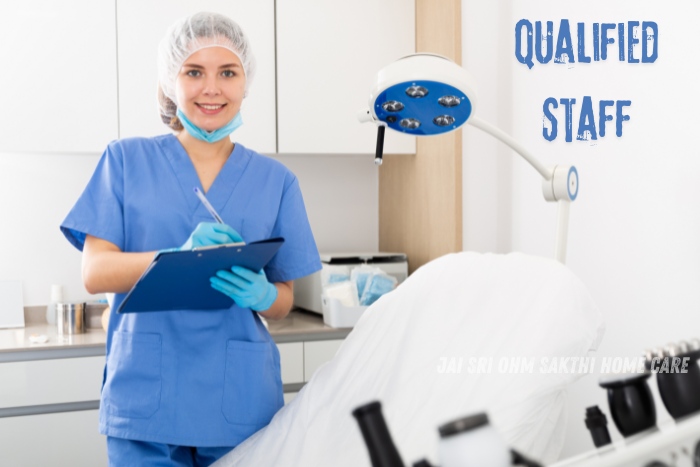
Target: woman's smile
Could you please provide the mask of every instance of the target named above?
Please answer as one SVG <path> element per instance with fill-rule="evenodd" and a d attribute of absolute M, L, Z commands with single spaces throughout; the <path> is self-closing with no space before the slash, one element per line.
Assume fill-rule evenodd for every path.
<path fill-rule="evenodd" d="M 197 108 L 202 112 L 207 115 L 215 115 L 222 111 L 227 104 L 212 104 L 196 103 Z"/>

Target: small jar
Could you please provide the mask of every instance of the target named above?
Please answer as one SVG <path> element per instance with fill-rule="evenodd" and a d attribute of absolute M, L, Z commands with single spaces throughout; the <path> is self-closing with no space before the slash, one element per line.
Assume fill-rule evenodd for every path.
<path fill-rule="evenodd" d="M 56 305 L 57 311 L 57 322 L 58 334 L 61 336 L 68 336 L 85 332 L 85 317 L 86 303 L 59 303 Z"/>

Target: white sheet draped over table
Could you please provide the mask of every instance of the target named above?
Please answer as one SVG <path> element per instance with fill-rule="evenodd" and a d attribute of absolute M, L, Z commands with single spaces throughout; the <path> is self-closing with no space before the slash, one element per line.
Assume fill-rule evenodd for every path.
<path fill-rule="evenodd" d="M 566 420 L 566 386 L 583 375 L 575 372 L 541 373 L 541 364 L 555 358 L 592 356 L 604 332 L 602 317 L 585 287 L 567 267 L 553 260 L 521 254 L 496 255 L 465 252 L 446 255 L 421 267 L 394 291 L 382 297 L 367 310 L 332 360 L 319 369 L 295 399 L 277 414 L 270 424 L 221 459 L 215 466 L 370 466 L 369 457 L 351 410 L 370 401 L 379 400 L 393 438 L 406 465 L 424 457 L 437 465 L 438 425 L 475 412 L 485 411 L 509 444 L 529 456 L 548 463 L 556 459 L 562 449 Z M 535 360 L 533 373 L 501 373 L 498 368 L 500 356 Z M 491 373 L 470 372 L 469 358 L 492 359 Z"/>

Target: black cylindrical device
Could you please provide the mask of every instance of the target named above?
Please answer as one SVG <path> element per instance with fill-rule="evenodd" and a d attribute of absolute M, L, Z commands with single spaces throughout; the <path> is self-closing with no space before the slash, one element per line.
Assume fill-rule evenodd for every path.
<path fill-rule="evenodd" d="M 396 447 L 393 442 L 381 410 L 381 404 L 377 400 L 355 409 L 352 414 L 357 420 L 370 456 L 371 462 L 373 467 L 405 467 Z"/>
<path fill-rule="evenodd" d="M 675 419 L 680 419 L 700 411 L 700 357 L 700 350 L 694 350 L 674 356 L 668 356 L 661 359 L 654 369 L 661 399 L 669 414 Z"/>
<path fill-rule="evenodd" d="M 656 424 L 656 414 L 653 396 L 646 380 L 650 377 L 651 373 L 646 372 L 609 376 L 599 382 L 600 387 L 607 388 L 609 409 L 615 424 L 619 431 L 625 438 L 648 429 L 653 428 Z"/>
<path fill-rule="evenodd" d="M 611 438 L 607 426 L 607 418 L 597 405 L 586 408 L 586 415 L 585 422 L 586 426 L 590 432 L 595 446 L 597 448 L 607 445 L 611 443 Z"/>

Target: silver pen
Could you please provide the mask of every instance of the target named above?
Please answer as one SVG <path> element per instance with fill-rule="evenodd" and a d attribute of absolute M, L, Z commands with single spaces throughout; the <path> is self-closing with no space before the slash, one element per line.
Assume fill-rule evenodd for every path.
<path fill-rule="evenodd" d="M 218 223 L 223 224 L 225 223 L 201 191 L 196 187 L 193 189 L 195 193 L 207 210 L 212 216 L 216 221 Z"/>

